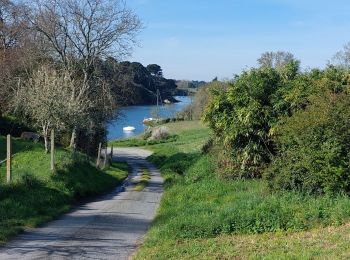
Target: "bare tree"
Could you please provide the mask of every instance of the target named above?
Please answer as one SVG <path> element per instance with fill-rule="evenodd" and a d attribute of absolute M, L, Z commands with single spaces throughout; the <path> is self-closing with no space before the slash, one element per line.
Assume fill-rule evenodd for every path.
<path fill-rule="evenodd" d="M 33 15 L 29 14 L 28 18 L 34 28 L 43 38 L 46 42 L 52 57 L 57 60 L 61 61 L 64 67 L 75 75 L 81 78 L 80 84 L 73 89 L 70 98 L 78 103 L 81 98 L 89 97 L 94 107 L 86 110 L 93 113 L 85 120 L 106 120 L 111 116 L 113 109 L 109 94 L 108 85 L 102 84 L 100 79 L 96 78 L 94 71 L 95 64 L 98 59 L 110 56 L 118 57 L 126 55 L 131 51 L 131 47 L 135 44 L 135 38 L 142 26 L 140 21 L 133 11 L 127 8 L 123 0 L 53 0 L 49 1 L 41 0 L 31 2 L 34 9 Z M 73 128 L 71 142 L 71 146 L 75 147 L 76 141 L 76 132 L 81 126 L 76 122 Z"/>
<path fill-rule="evenodd" d="M 66 70 L 59 72 L 47 66 L 42 66 L 38 71 L 34 72 L 31 78 L 26 82 L 20 83 L 13 101 L 16 111 L 29 117 L 34 123 L 41 130 L 45 145 L 45 151 L 48 152 L 49 146 L 49 136 L 51 129 L 62 130 L 66 129 L 72 121 L 76 121 L 84 117 L 85 109 L 89 104 L 89 100 L 70 100 L 71 93 L 76 83 L 72 79 L 71 75 Z"/>
<path fill-rule="evenodd" d="M 21 38 L 25 32 L 24 28 L 26 27 L 26 21 L 24 17 L 24 6 L 19 4 L 15 4 L 15 3 L 9 0 L 0 0 L 0 50 L 4 51 L 5 50 L 20 45 L 21 41 Z"/>
<path fill-rule="evenodd" d="M 23 62 L 26 57 L 25 49 L 27 49 L 28 42 L 27 41 L 28 37 L 27 24 L 24 15 L 25 7 L 22 5 L 9 0 L 0 0 L 0 94 L 0 115 L 8 110 L 8 102 L 12 92 L 13 87 L 17 85 L 17 76 L 24 70 Z"/>
<path fill-rule="evenodd" d="M 349 68 L 350 66 L 350 42 L 349 42 L 344 45 L 342 50 L 337 52 L 334 56 L 332 60 L 332 61 L 338 65 L 343 66 L 341 67 Z"/>
<path fill-rule="evenodd" d="M 294 55 L 288 52 L 280 51 L 276 51 L 278 52 L 264 52 L 258 60 L 258 64 L 262 67 L 266 67 L 277 68 L 281 67 L 294 60 L 295 60 Z"/>

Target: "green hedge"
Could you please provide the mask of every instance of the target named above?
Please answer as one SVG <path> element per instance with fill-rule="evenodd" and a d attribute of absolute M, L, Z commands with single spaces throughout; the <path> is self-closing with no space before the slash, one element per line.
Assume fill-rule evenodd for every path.
<path fill-rule="evenodd" d="M 280 135 L 278 139 L 280 153 L 275 159 L 267 171 L 265 176 L 269 181 L 271 187 L 275 189 L 295 189 L 307 192 L 318 193 L 325 193 L 350 192 L 350 94 L 348 90 L 340 94 L 326 92 L 312 99 L 312 104 L 303 111 L 297 112 L 291 117 L 285 120 L 283 125 L 279 130 Z"/>

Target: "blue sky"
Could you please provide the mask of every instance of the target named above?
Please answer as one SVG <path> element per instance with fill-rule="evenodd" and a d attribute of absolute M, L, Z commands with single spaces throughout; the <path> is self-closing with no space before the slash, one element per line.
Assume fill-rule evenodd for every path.
<path fill-rule="evenodd" d="M 163 69 L 165 77 L 177 79 L 210 80 L 217 76 L 221 79 L 227 79 L 247 68 L 256 66 L 256 61 L 260 54 L 266 51 L 276 51 L 280 50 L 292 52 L 301 62 L 303 68 L 318 67 L 322 68 L 343 45 L 350 40 L 350 1 L 340 0 L 327 1 L 321 0 L 247 0 L 243 1 L 233 0 L 128 0 L 127 4 L 137 13 L 144 23 L 145 28 L 140 34 L 138 38 L 140 46 L 136 47 L 130 60 L 140 62 L 146 65 L 152 63 L 159 64 Z"/>

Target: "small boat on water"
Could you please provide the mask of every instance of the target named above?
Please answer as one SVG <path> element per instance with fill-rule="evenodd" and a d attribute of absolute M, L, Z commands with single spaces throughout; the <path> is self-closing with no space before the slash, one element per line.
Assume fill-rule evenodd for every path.
<path fill-rule="evenodd" d="M 135 130 L 135 127 L 131 126 L 125 126 L 127 127 L 123 127 L 123 131 L 126 132 L 131 132 Z"/>

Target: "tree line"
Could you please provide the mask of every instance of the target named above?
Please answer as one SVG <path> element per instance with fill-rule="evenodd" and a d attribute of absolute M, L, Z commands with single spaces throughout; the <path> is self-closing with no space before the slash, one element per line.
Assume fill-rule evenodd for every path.
<path fill-rule="evenodd" d="M 97 72 L 110 86 L 115 98 L 117 104 L 122 106 L 129 105 L 156 104 L 157 96 L 157 91 L 159 91 L 162 100 L 169 99 L 167 100 L 175 102 L 173 95 L 175 94 L 177 86 L 174 81 L 176 80 L 164 78 L 161 66 L 154 64 L 150 64 L 145 67 L 141 63 L 125 61 L 119 62 L 115 59 L 110 57 L 105 60 L 98 63 L 97 68 Z"/>

